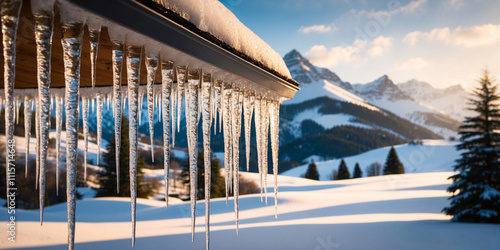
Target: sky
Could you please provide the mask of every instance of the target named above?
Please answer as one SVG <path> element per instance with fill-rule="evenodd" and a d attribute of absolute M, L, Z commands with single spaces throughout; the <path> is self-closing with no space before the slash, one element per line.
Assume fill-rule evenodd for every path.
<path fill-rule="evenodd" d="M 386 74 L 397 84 L 413 79 L 424 81 L 438 88 L 442 88 L 461 83 L 467 90 L 474 87 L 486 67 L 496 79 L 500 79 L 500 1 L 496 0 L 390 0 L 384 1 L 352 0 L 219 0 L 229 9 L 248 27 L 282 56 L 295 48 L 317 66 L 328 68 L 334 72 L 344 81 L 355 83 L 368 83 Z"/>

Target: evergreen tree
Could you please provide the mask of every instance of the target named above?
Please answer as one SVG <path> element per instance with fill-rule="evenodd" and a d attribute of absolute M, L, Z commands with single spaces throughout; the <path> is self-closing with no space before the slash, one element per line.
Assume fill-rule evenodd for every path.
<path fill-rule="evenodd" d="M 397 174 L 404 174 L 405 170 L 403 165 L 400 161 L 398 156 L 394 148 L 395 147 L 391 147 L 385 163 L 383 173 L 384 175 Z"/>
<path fill-rule="evenodd" d="M 471 100 L 471 110 L 476 112 L 477 116 L 473 117 L 467 117 L 459 130 L 461 144 L 457 145 L 457 149 L 462 151 L 460 160 L 456 160 L 455 171 L 461 171 L 449 178 L 454 180 L 447 190 L 448 192 L 452 193 L 450 206 L 443 209 L 446 214 L 453 216 L 452 221 L 461 222 L 500 223 L 500 165 L 499 161 L 500 155 L 500 113 L 497 104 L 500 99 L 497 90 L 497 85 L 493 84 L 494 80 L 489 75 L 488 71 L 485 69 L 483 77 L 479 80 L 480 86 L 474 90 L 475 99 Z"/>
<path fill-rule="evenodd" d="M 338 168 L 337 174 L 337 178 L 335 179 L 339 180 L 346 179 L 350 179 L 350 173 L 344 160 L 345 159 L 342 159 L 340 164 Z"/>
<path fill-rule="evenodd" d="M 319 180 L 319 174 L 317 170 L 316 164 L 315 164 L 313 159 L 311 159 L 311 163 L 308 166 L 308 168 L 305 174 L 305 178 L 315 180 Z"/>
<path fill-rule="evenodd" d="M 362 170 L 360 168 L 359 163 L 356 162 L 353 175 L 353 178 L 361 178 L 362 176 Z"/>
<path fill-rule="evenodd" d="M 116 162 L 115 157 L 116 153 L 115 148 L 115 137 L 113 136 L 110 140 L 107 146 L 107 152 L 103 153 L 103 157 L 104 161 L 103 170 L 98 173 L 99 185 L 96 196 L 100 197 L 109 196 L 130 197 L 130 186 L 129 163 L 129 131 L 128 120 L 126 116 L 122 116 L 121 136 L 120 157 L 120 170 L 119 193 L 117 193 L 116 180 Z M 152 190 L 148 189 L 143 180 L 142 168 L 144 167 L 144 159 L 137 153 L 137 197 L 142 198 L 146 198 L 152 194 Z"/>
<path fill-rule="evenodd" d="M 225 181 L 223 177 L 220 172 L 221 168 L 220 161 L 219 159 L 214 157 L 214 154 L 211 154 L 211 184 L 210 197 L 213 198 L 221 197 L 225 197 Z M 197 199 L 205 199 L 205 180 L 204 176 L 205 172 L 204 163 L 204 154 L 201 150 L 198 154 L 197 169 Z M 189 159 L 188 159 L 182 163 L 182 168 L 181 177 L 184 181 L 182 182 L 189 188 L 190 183 L 189 170 Z"/>

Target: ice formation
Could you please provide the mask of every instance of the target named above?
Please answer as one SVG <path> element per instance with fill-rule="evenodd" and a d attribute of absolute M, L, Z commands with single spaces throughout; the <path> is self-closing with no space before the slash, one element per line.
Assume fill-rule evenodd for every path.
<path fill-rule="evenodd" d="M 25 159 L 25 177 L 26 179 L 28 175 L 29 155 L 30 149 L 29 144 L 30 146 L 31 128 L 31 119 L 32 115 L 31 106 L 32 101 L 30 100 L 28 96 L 25 96 L 24 108 L 25 124 L 25 135 L 26 145 L 25 150 L 26 154 Z M 1 103 L 0 106 L 2 106 Z"/>
<path fill-rule="evenodd" d="M 211 90 L 212 82 L 212 78 L 210 74 L 203 74 L 202 83 L 202 97 L 201 95 L 202 102 L 203 122 L 202 120 L 203 136 L 203 143 L 204 161 L 205 183 L 205 220 L 206 242 L 206 249 L 209 249 L 209 239 L 210 231 L 209 227 L 210 219 L 210 191 L 206 191 L 211 189 L 211 163 L 210 140 L 211 118 L 212 107 L 211 109 L 211 100 L 213 95 Z"/>
<path fill-rule="evenodd" d="M 59 182 L 60 162 L 60 150 L 61 140 L 62 120 L 62 108 L 63 102 L 62 98 L 57 98 L 56 101 L 56 195 L 60 194 L 59 193 Z M 85 170 L 85 174 L 86 176 L 86 172 Z"/>
<path fill-rule="evenodd" d="M 132 232 L 132 247 L 136 246 L 135 245 L 136 215 L 137 181 L 136 183 L 137 175 L 137 162 L 138 116 L 138 111 L 139 102 L 138 95 L 140 75 L 140 68 L 142 52 L 142 46 L 127 45 L 127 65 L 128 87 L 128 98 L 129 120 L 129 139 L 130 141 L 129 152 L 130 157 L 129 166 L 130 186 L 131 200 Z"/>
<path fill-rule="evenodd" d="M 64 71 L 65 80 L 66 114 L 66 182 L 68 225 L 68 239 L 69 249 L 74 249 L 75 227 L 76 191 L 76 175 L 77 161 L 79 114 L 78 115 L 80 79 L 80 68 L 81 62 L 80 58 L 82 45 L 82 39 L 84 28 L 84 20 L 69 20 L 62 15 L 61 30 L 62 36 L 61 41 L 63 49 Z"/>
<path fill-rule="evenodd" d="M 40 221 L 43 222 L 43 211 L 51 108 L 55 108 L 56 128 L 56 194 L 59 193 L 59 173 L 62 161 L 60 152 L 63 115 L 65 111 L 66 129 L 66 185 L 68 220 L 68 247 L 73 250 L 75 237 L 76 186 L 79 123 L 80 113 L 83 123 L 84 145 L 84 179 L 87 180 L 87 173 L 89 129 L 89 112 L 97 112 L 97 137 L 98 151 L 97 164 L 99 164 L 103 125 L 103 105 L 113 108 L 116 166 L 116 188 L 119 193 L 120 167 L 121 119 L 127 104 L 129 122 L 130 158 L 128 163 L 130 180 L 132 231 L 132 246 L 135 246 L 136 218 L 138 127 L 140 121 L 144 94 L 146 94 L 152 159 L 154 160 L 154 111 L 158 112 L 158 119 L 162 124 L 166 208 L 168 207 L 170 168 L 170 149 L 175 146 L 175 133 L 180 132 L 181 118 L 185 116 L 188 141 L 192 239 L 194 241 L 196 216 L 198 147 L 198 124 L 201 117 L 204 160 L 206 250 L 210 245 L 211 133 L 223 132 L 225 157 L 224 168 L 227 206 L 230 193 L 234 194 L 234 206 L 237 235 L 239 226 L 239 176 L 240 138 L 243 127 L 245 142 L 246 169 L 249 170 L 251 125 L 254 118 L 257 141 L 257 159 L 261 191 L 267 194 L 268 150 L 268 139 L 271 144 L 274 180 L 275 213 L 277 217 L 277 173 L 279 138 L 279 105 L 282 98 L 261 86 L 250 86 L 243 78 L 218 70 L 191 57 L 111 22 L 97 18 L 64 0 L 57 1 L 60 11 L 61 42 L 63 50 L 65 89 L 50 88 L 52 39 L 55 1 L 31 0 L 35 29 L 35 39 L 37 47 L 37 75 L 38 89 L 14 95 L 15 49 L 17 22 L 22 0 L 6 0 L 1 3 L 4 67 L 4 95 L 0 109 L 5 103 L 6 139 L 13 138 L 13 123 L 18 120 L 21 104 L 24 105 L 26 150 L 25 174 L 28 175 L 29 151 L 29 142 L 31 135 L 31 114 L 35 110 L 36 152 L 35 188 L 39 190 L 40 206 Z M 289 76 L 288 70 L 282 71 L 282 59 L 277 60 L 272 50 L 245 27 L 238 22 L 230 26 L 242 32 L 227 33 L 222 25 L 235 21 L 230 13 L 228 20 L 200 15 L 200 10 L 219 10 L 221 4 L 212 0 L 201 3 L 199 11 L 191 6 L 193 1 L 162 1 L 158 0 L 200 28 L 214 34 L 224 41 L 284 75 Z M 111 88 L 96 86 L 96 66 L 101 27 L 107 27 L 110 37 L 113 80 Z M 84 28 L 87 21 L 90 37 L 91 87 L 80 88 L 80 67 Z M 140 73 L 143 49 L 146 56 L 144 61 L 147 71 L 147 86 L 140 86 Z M 122 69 L 126 56 L 127 87 L 122 89 Z M 155 84 L 155 77 L 158 66 L 161 71 L 161 84 Z M 262 51 L 248 48 L 248 42 Z M 243 41 L 241 36 L 246 36 L 249 41 Z"/>

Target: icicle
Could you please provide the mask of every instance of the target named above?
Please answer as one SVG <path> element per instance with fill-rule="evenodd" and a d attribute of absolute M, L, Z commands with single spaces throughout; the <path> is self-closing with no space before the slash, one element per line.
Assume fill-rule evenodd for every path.
<path fill-rule="evenodd" d="M 1 2 L 1 15 L 3 39 L 3 50 L 4 72 L 4 82 L 5 104 L 5 131 L 7 142 L 13 141 L 14 127 L 14 111 L 13 106 L 14 98 L 13 96 L 15 80 L 16 43 L 16 38 L 19 16 L 20 10 L 23 2 L 19 0 L 5 0 Z M 11 179 L 8 166 L 6 169 L 6 193 L 8 198 L 9 192 L 9 180 Z M 9 164 L 9 148 L 6 146 L 6 163 Z"/>
<path fill-rule="evenodd" d="M 25 126 L 25 140 L 26 146 L 25 150 L 26 154 L 25 173 L 25 178 L 27 178 L 28 169 L 29 161 L 29 155 L 30 150 L 29 149 L 31 133 L 31 119 L 32 115 L 31 108 L 31 101 L 28 96 L 25 96 L 24 109 L 24 114 L 25 120 L 24 118 Z"/>
<path fill-rule="evenodd" d="M 211 74 L 203 74 L 202 89 L 202 106 L 203 118 L 202 122 L 203 130 L 204 163 L 205 177 L 205 223 L 206 245 L 206 249 L 209 250 L 210 226 L 209 227 L 210 220 L 210 202 L 211 180 L 211 160 L 210 139 L 211 117 L 211 100 L 210 96 L 212 95 L 211 86 Z"/>
<path fill-rule="evenodd" d="M 254 105 L 255 96 L 249 92 L 245 92 L 244 95 L 244 103 L 243 101 L 244 108 L 245 138 L 246 160 L 246 166 L 247 172 L 249 171 L 250 151 L 251 122 Z"/>
<path fill-rule="evenodd" d="M 200 75 L 200 70 L 189 70 L 188 75 L 188 81 L 187 90 L 188 88 L 186 99 L 186 119 L 189 120 L 187 129 L 188 139 L 189 162 L 190 172 L 190 191 L 191 213 L 192 239 L 192 242 L 194 242 L 196 211 L 197 185 L 197 173 L 198 145 L 197 141 L 198 137 L 198 90 Z"/>
<path fill-rule="evenodd" d="M 100 163 L 100 153 L 101 149 L 102 133 L 102 118 L 103 106 L 102 93 L 98 92 L 96 97 L 97 111 L 97 115 L 96 113 L 97 119 L 97 142 L 98 146 L 97 151 L 97 164 L 99 167 Z"/>
<path fill-rule="evenodd" d="M 223 83 L 223 81 L 221 80 L 216 80 L 214 83 L 215 98 L 215 102 L 214 104 L 215 108 L 216 112 L 213 113 L 215 118 L 215 113 L 217 112 L 218 113 L 219 125 L 219 133 L 221 132 L 222 120 L 223 110 L 222 112 L 221 101 L 222 96 L 221 94 L 221 90 Z M 216 126 L 214 126 L 214 133 L 216 130 Z"/>
<path fill-rule="evenodd" d="M 98 50 L 99 41 L 100 35 L 100 31 L 101 27 L 100 26 L 96 27 L 90 27 L 89 25 L 90 46 L 91 44 L 90 52 L 91 72 L 92 89 L 96 88 L 95 87 L 96 79 L 96 65 Z"/>
<path fill-rule="evenodd" d="M 89 99 L 85 98 L 82 98 L 82 118 L 83 122 L 84 140 L 84 179 L 86 180 L 87 173 L 88 157 L 88 147 L 89 127 L 88 123 L 89 111 Z"/>
<path fill-rule="evenodd" d="M 171 122 L 172 128 L 171 126 L 172 143 L 172 147 L 175 147 L 175 140 L 176 128 L 175 130 L 176 125 L 176 121 L 177 105 L 177 85 L 176 83 L 172 83 L 171 104 L 172 102 L 171 111 L 171 115 L 172 117 Z"/>
<path fill-rule="evenodd" d="M 263 200 L 263 179 L 262 158 L 262 149 L 261 145 L 262 143 L 261 136 L 262 138 L 262 134 L 261 113 L 261 98 L 262 97 L 258 96 L 255 99 L 255 112 L 254 121 L 256 129 L 256 143 L 257 141 L 258 164 L 260 191 L 261 203 Z"/>
<path fill-rule="evenodd" d="M 153 104 L 154 98 L 154 84 L 158 63 L 158 56 L 157 55 L 153 56 L 147 56 L 145 62 L 147 70 L 147 103 L 148 109 L 149 127 L 150 137 L 152 162 L 154 162 L 154 102 Z"/>
<path fill-rule="evenodd" d="M 177 84 L 177 132 L 181 131 L 180 130 L 180 125 L 182 106 L 182 102 L 184 93 L 185 89 L 184 91 L 185 86 L 184 86 L 186 70 L 186 66 L 176 66 Z"/>
<path fill-rule="evenodd" d="M 159 122 L 162 122 L 162 98 L 163 100 L 162 95 L 162 93 L 158 94 L 158 99 L 160 104 L 158 110 L 158 118 Z"/>
<path fill-rule="evenodd" d="M 58 100 L 56 100 L 56 130 L 56 195 L 58 195 L 59 185 L 60 160 L 60 148 L 61 140 L 62 120 L 62 98 L 58 98 Z M 85 115 L 85 108 L 83 112 Z M 84 115 L 84 120 L 85 120 L 85 116 Z M 82 101 L 82 105 L 84 105 L 83 103 Z M 85 121 L 84 122 L 85 125 Z"/>
<path fill-rule="evenodd" d="M 39 176 L 40 160 L 40 106 L 40 102 L 38 98 L 36 100 L 36 107 L 35 120 L 36 128 L 35 126 L 36 138 L 36 172 L 35 177 L 36 175 L 35 182 L 35 187 L 38 191 Z"/>
<path fill-rule="evenodd" d="M 74 249 L 75 221 L 76 197 L 76 178 L 78 139 L 78 132 L 79 120 L 78 109 L 80 77 L 80 58 L 81 52 L 83 31 L 84 23 L 77 21 L 63 21 L 61 25 L 62 35 L 62 44 L 63 50 L 65 71 L 66 111 L 66 182 L 68 222 L 68 228 L 69 232 L 68 239 L 69 249 Z"/>
<path fill-rule="evenodd" d="M 263 177 L 264 181 L 265 201 L 267 206 L 267 186 L 268 164 L 268 144 L 269 122 L 269 107 L 268 102 L 265 98 L 261 100 L 261 105 L 262 121 L 263 127 L 261 132 L 263 133 L 262 140 L 262 160 L 263 172 L 264 176 Z"/>
<path fill-rule="evenodd" d="M 144 101 L 144 93 L 141 87 L 139 85 L 138 89 L 139 97 L 138 101 L 139 105 L 138 110 L 138 120 L 140 126 L 142 123 L 142 109 Z"/>
<path fill-rule="evenodd" d="M 228 204 L 228 200 L 230 188 L 230 171 L 232 163 L 231 127 L 231 117 L 230 106 L 231 106 L 230 102 L 232 91 L 232 83 L 223 82 L 223 97 L 222 95 L 223 114 L 224 132 L 223 130 L 225 155 L 224 156 L 225 179 L 226 193 L 226 205 Z"/>
<path fill-rule="evenodd" d="M 239 141 L 241 133 L 241 115 L 242 111 L 243 95 L 241 91 L 236 87 L 234 86 L 232 96 L 232 107 L 233 105 L 232 122 L 231 126 L 232 128 L 233 160 L 233 164 L 234 178 L 233 176 L 234 184 L 234 202 L 235 208 L 236 228 L 237 236 L 239 229 L 239 181 Z"/>
<path fill-rule="evenodd" d="M 271 113 L 271 118 L 270 120 L 271 124 L 270 129 L 271 127 L 271 136 L 272 158 L 273 166 L 274 182 L 275 214 L 275 218 L 277 218 L 277 206 L 278 198 L 277 200 L 278 187 L 277 183 L 278 171 L 278 161 L 279 139 L 279 102 L 271 102 L 271 106 L 270 109 Z"/>
<path fill-rule="evenodd" d="M 173 74 L 173 61 L 163 60 L 161 61 L 162 83 L 162 98 L 163 120 L 163 136 L 164 158 L 164 168 L 165 190 L 165 196 L 166 206 L 168 209 L 169 185 L 170 158 L 170 128 L 171 124 L 170 115 L 170 100 L 172 92 Z"/>
<path fill-rule="evenodd" d="M 112 41 L 112 52 L 113 74 L 113 88 L 114 104 L 113 108 L 115 121 L 114 120 L 115 128 L 115 144 L 116 178 L 116 185 L 117 193 L 119 193 L 120 188 L 119 184 L 120 174 L 120 156 L 121 134 L 122 102 L 123 103 L 122 97 L 121 86 L 122 75 L 123 55 L 124 46 L 123 42 L 119 41 Z"/>
<path fill-rule="evenodd" d="M 130 155 L 129 168 L 131 201 L 132 215 L 132 248 L 135 244 L 136 215 L 137 179 L 137 154 L 138 122 L 138 108 L 139 104 L 138 95 L 140 75 L 140 70 L 142 47 L 127 45 L 127 66 L 128 86 L 129 130 L 130 149 L 129 154 Z"/>

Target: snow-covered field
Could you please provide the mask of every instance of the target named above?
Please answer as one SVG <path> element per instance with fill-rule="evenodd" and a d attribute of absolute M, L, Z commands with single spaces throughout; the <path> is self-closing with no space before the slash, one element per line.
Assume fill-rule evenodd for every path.
<path fill-rule="evenodd" d="M 405 168 L 406 173 L 417 173 L 443 171 L 453 171 L 454 161 L 460 157 L 459 152 L 454 149 L 457 142 L 453 142 L 441 140 L 423 140 L 423 145 L 410 145 L 406 144 L 394 146 L 396 151 Z M 391 147 L 385 147 L 376 149 L 357 155 L 350 157 L 344 159 L 348 167 L 351 174 L 353 173 L 355 164 L 357 161 L 366 177 L 366 167 L 375 162 L 379 162 L 383 166 L 389 151 Z M 320 175 L 320 180 L 329 180 L 333 170 L 338 168 L 340 161 L 339 159 L 321 162 L 316 162 L 317 168 Z M 300 177 L 307 171 L 308 163 L 282 173 L 282 175 Z M 316 161 L 318 157 L 312 156 Z"/>
<path fill-rule="evenodd" d="M 383 176 L 341 181 L 330 181 L 318 182 L 295 177 L 279 176 L 279 219 L 274 218 L 274 199 L 270 197 L 268 206 L 261 202 L 259 194 L 240 197 L 240 235 L 236 237 L 232 199 L 227 207 L 224 199 L 213 199 L 211 206 L 211 249 L 498 249 L 500 229 L 499 225 L 452 223 L 440 210 L 448 204 L 445 188 L 450 184 L 446 178 L 453 172 L 436 172 L 389 176 Z M 204 201 L 198 202 L 195 242 L 191 244 L 189 202 L 174 203 L 166 209 L 163 202 L 139 199 L 137 215 L 138 216 L 136 249 L 204 249 Z M 130 202 L 125 198 L 80 199 L 77 203 L 76 249 L 130 249 L 131 243 Z M 9 243 L 5 237 L 0 238 L 0 248 L 49 249 L 67 249 L 66 203 L 45 208 L 45 223 L 40 227 L 38 211 L 16 211 L 17 225 L 17 243 Z M 2 227 L 6 227 L 6 208 L 0 208 Z M 256 174 L 248 174 L 250 178 L 258 178 Z M 273 183 L 270 175 L 269 183 Z"/>
<path fill-rule="evenodd" d="M 268 175 L 268 205 L 261 201 L 259 194 L 240 196 L 240 228 L 238 237 L 235 230 L 233 199 L 226 207 L 225 198 L 211 199 L 211 249 L 419 249 L 497 249 L 500 244 L 500 229 L 499 225 L 455 223 L 449 221 L 450 217 L 439 212 L 448 204 L 446 188 L 451 182 L 446 178 L 453 174 L 450 170 L 454 158 L 458 156 L 453 143 L 442 141 L 424 141 L 424 146 L 399 145 L 395 148 L 410 174 L 372 177 L 339 181 L 314 181 L 285 175 L 301 175 L 306 166 L 295 168 L 278 177 L 279 197 L 278 218 L 274 219 L 273 177 Z M 197 203 L 197 222 L 195 242 L 191 244 L 190 221 L 190 204 L 171 197 L 168 210 L 163 201 L 139 199 L 137 209 L 137 236 L 135 249 L 204 249 L 205 240 L 204 231 L 204 200 Z M 76 249 L 131 249 L 130 202 L 128 198 L 92 198 L 92 190 L 79 188 L 86 198 L 77 201 Z M 39 210 L 16 210 L 17 230 L 15 243 L 8 242 L 6 235 L 0 239 L 0 249 L 67 249 L 66 203 L 45 208 L 43 226 L 39 226 Z M 383 163 L 389 148 L 381 148 L 345 159 L 351 171 L 357 160 L 362 167 L 375 161 Z M 317 163 L 321 176 L 339 166 L 337 161 Z M 8 213 L 6 207 L 0 207 L 0 223 L 3 230 L 7 230 Z M 146 176 L 162 176 L 162 170 L 150 170 Z M 258 180 L 258 174 L 242 172 L 245 177 Z"/>

